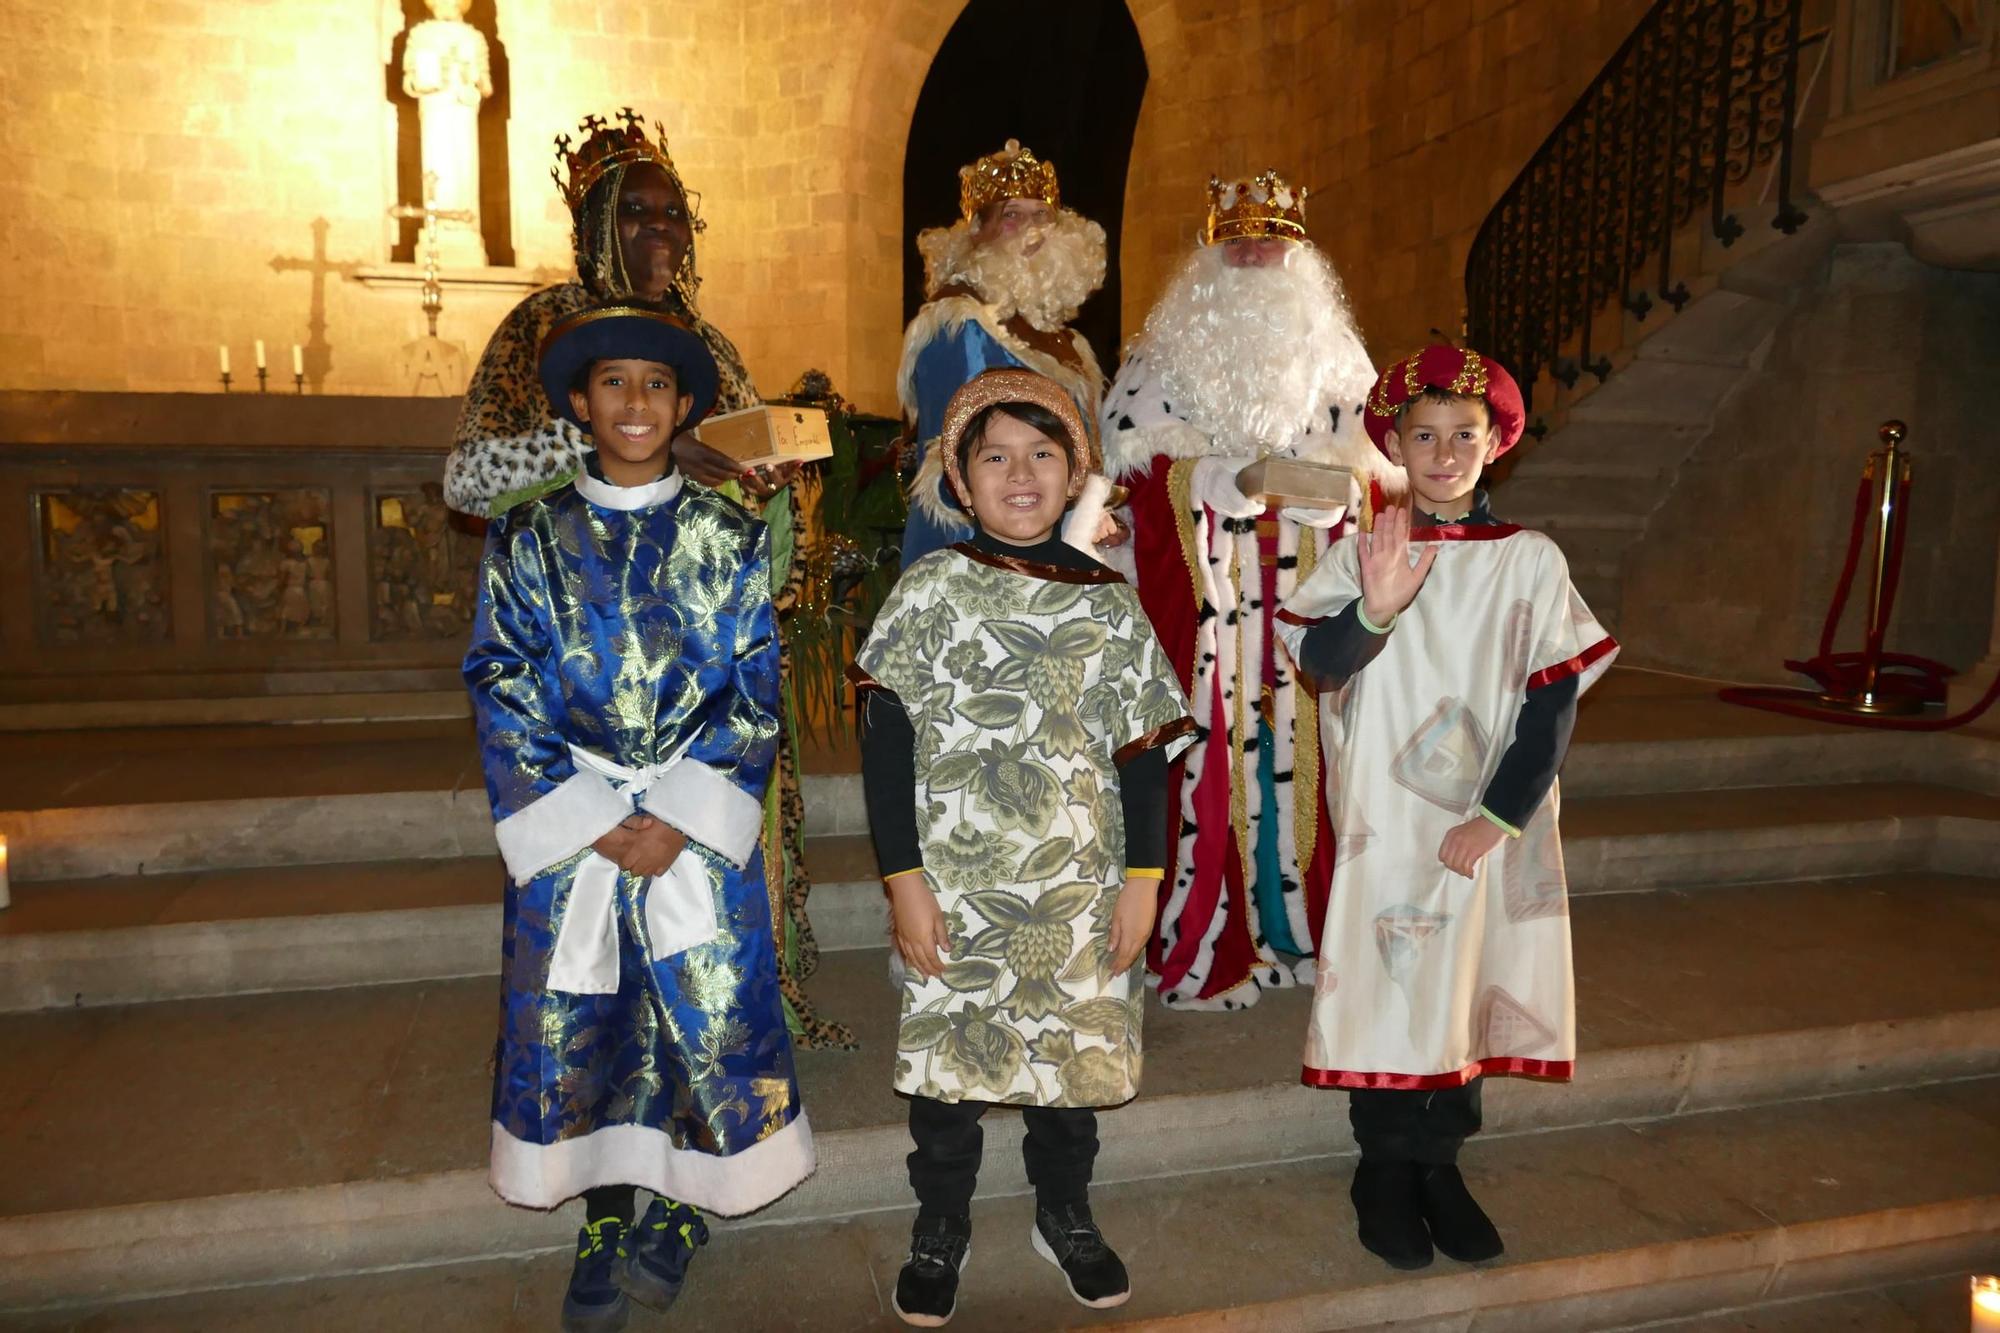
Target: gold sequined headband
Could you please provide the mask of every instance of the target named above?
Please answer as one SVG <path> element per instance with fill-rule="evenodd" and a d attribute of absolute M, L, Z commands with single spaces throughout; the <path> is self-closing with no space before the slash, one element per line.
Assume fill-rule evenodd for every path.
<path fill-rule="evenodd" d="M 974 418 L 996 404 L 1015 402 L 1029 403 L 1046 409 L 1061 422 L 1071 437 L 1071 462 L 1068 495 L 1073 498 L 1080 493 L 1094 456 L 1090 436 L 1073 399 L 1054 380 L 1023 368 L 991 368 L 963 384 L 948 403 L 936 447 L 943 451 L 943 464 L 949 483 L 962 504 L 971 504 L 959 457 L 963 434 Z"/>

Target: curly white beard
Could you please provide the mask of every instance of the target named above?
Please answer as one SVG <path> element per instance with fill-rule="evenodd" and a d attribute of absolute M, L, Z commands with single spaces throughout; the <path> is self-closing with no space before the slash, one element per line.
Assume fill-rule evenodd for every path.
<path fill-rule="evenodd" d="M 1103 227 L 1065 208 L 1049 224 L 981 242 L 975 241 L 970 221 L 920 232 L 916 242 L 926 265 L 927 290 L 933 292 L 958 282 L 974 288 L 1003 321 L 1019 313 L 1035 328 L 1049 333 L 1062 329 L 1103 281 L 1106 273 L 1106 242 Z M 1041 243 L 1032 255 L 1023 253 L 1038 238 Z"/>
<path fill-rule="evenodd" d="M 1375 375 L 1337 276 L 1316 247 L 1302 243 L 1288 246 L 1283 264 L 1260 267 L 1229 267 L 1220 245 L 1199 247 L 1181 267 L 1145 321 L 1146 353 L 1166 397 L 1225 454 L 1247 454 L 1292 440 L 1329 403 L 1359 399 Z"/>

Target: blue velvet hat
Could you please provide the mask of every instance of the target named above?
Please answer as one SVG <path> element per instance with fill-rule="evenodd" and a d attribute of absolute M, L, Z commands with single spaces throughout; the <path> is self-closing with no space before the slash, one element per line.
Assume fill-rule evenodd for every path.
<path fill-rule="evenodd" d="M 713 408 L 718 390 L 718 371 L 712 354 L 698 332 L 684 320 L 669 313 L 628 304 L 611 304 L 584 309 L 554 324 L 542 341 L 539 356 L 539 374 L 552 413 L 588 431 L 573 409 L 569 394 L 581 371 L 599 360 L 638 359 L 671 366 L 676 372 L 679 392 L 693 396 L 690 411 L 679 429 L 690 430 Z"/>

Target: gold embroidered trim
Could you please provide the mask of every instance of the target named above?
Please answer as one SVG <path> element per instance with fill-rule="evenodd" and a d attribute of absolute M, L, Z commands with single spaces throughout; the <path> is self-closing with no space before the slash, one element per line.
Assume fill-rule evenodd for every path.
<path fill-rule="evenodd" d="M 1302 891 L 1316 847 L 1321 794 L 1318 713 L 1317 698 L 1293 666 L 1293 684 L 1295 703 L 1293 772 L 1294 832 L 1298 868 Z M 1318 533 L 1302 533 L 1297 552 L 1297 580 L 1294 587 L 1302 586 L 1318 564 Z M 1317 941 L 1312 941 L 1313 951 L 1317 952 Z M 1307 941 L 1294 941 L 1304 946 Z"/>
<path fill-rule="evenodd" d="M 1173 509 L 1179 541 L 1191 580 L 1191 589 L 1195 604 L 1198 609 L 1204 600 L 1199 560 L 1202 556 L 1195 548 L 1195 522 L 1192 510 L 1191 489 L 1192 472 L 1197 460 L 1183 459 L 1174 461 L 1169 468 L 1167 483 L 1170 503 Z"/>

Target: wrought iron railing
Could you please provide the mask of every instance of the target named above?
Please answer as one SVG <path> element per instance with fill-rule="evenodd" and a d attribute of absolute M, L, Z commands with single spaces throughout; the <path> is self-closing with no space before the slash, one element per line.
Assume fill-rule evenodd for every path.
<path fill-rule="evenodd" d="M 1592 327 L 1613 301 L 1643 321 L 1658 301 L 1679 310 L 1691 295 L 1675 264 L 1675 237 L 1706 208 L 1709 230 L 1726 247 L 1745 232 L 1735 212 L 1760 166 L 1774 173 L 1777 205 L 1772 225 L 1789 235 L 1806 219 L 1791 197 L 1802 0 L 1659 0 L 1597 76 L 1492 209 L 1471 247 L 1466 270 L 1468 340 L 1512 370 L 1528 394 L 1543 369 L 1570 387 L 1585 370 L 1604 380 L 1612 370 Z"/>

